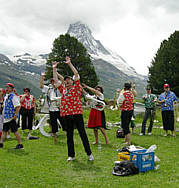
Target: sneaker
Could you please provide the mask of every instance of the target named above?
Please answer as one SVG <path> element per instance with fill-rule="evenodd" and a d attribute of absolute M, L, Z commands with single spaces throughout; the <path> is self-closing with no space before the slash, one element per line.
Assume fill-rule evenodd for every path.
<path fill-rule="evenodd" d="M 75 160 L 75 157 L 68 157 L 67 160 L 68 162 L 71 161 Z"/>
<path fill-rule="evenodd" d="M 93 155 L 92 154 L 88 156 L 88 160 L 91 161 L 95 160 L 94 159 Z"/>
<path fill-rule="evenodd" d="M 23 145 L 21 144 L 20 144 L 16 145 L 17 146 L 13 149 L 24 149 Z"/>
<path fill-rule="evenodd" d="M 0 143 L 0 148 L 3 148 L 3 143 Z"/>
<path fill-rule="evenodd" d="M 140 133 L 139 136 L 144 136 L 144 134 L 142 133 Z"/>
<path fill-rule="evenodd" d="M 9 135 L 7 135 L 6 138 L 9 139 L 12 137 Z"/>
<path fill-rule="evenodd" d="M 169 135 L 167 134 L 162 135 L 165 137 L 166 137 Z"/>
<path fill-rule="evenodd" d="M 28 141 L 31 136 L 31 135 L 28 134 L 27 139 Z"/>
<path fill-rule="evenodd" d="M 91 144 L 96 145 L 100 144 L 100 142 L 94 142 Z"/>
<path fill-rule="evenodd" d="M 149 131 L 148 135 L 152 135 L 151 131 L 150 133 Z"/>

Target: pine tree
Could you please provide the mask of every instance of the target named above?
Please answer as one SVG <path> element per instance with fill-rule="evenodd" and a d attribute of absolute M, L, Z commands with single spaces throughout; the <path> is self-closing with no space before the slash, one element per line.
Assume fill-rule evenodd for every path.
<path fill-rule="evenodd" d="M 149 68 L 149 81 L 148 81 L 154 90 L 154 92 L 160 94 L 163 90 L 163 84 L 166 83 L 170 84 L 171 89 L 175 92 L 178 97 L 179 95 L 179 31 L 175 31 L 168 39 L 169 40 L 164 40 L 161 44 L 159 49 L 158 49 L 157 53 L 152 61 L 151 65 Z"/>
<path fill-rule="evenodd" d="M 58 67 L 58 71 L 61 75 L 65 76 L 66 75 L 73 76 L 73 72 L 70 69 L 65 63 L 64 65 L 65 57 L 68 56 L 72 59 L 71 60 L 72 64 L 74 65 L 78 72 L 80 76 L 81 83 L 84 83 L 92 87 L 95 87 L 98 83 L 99 80 L 96 74 L 95 69 L 92 63 L 91 62 L 90 57 L 87 53 L 86 49 L 76 38 L 72 37 L 68 34 L 64 34 L 66 35 L 61 35 L 57 38 L 54 40 L 53 45 L 52 51 L 49 55 L 47 62 L 46 68 L 46 72 L 47 78 L 51 78 L 53 73 L 52 74 L 52 69 L 51 62 L 55 61 L 59 62 Z"/>

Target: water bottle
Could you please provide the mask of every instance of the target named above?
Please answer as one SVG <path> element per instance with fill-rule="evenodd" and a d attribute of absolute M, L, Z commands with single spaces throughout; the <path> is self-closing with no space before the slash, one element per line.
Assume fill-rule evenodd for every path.
<path fill-rule="evenodd" d="M 153 145 L 151 146 L 147 149 L 146 153 L 150 152 L 154 152 L 157 147 L 156 145 Z"/>
<path fill-rule="evenodd" d="M 98 144 L 98 151 L 101 151 L 101 144 Z"/>

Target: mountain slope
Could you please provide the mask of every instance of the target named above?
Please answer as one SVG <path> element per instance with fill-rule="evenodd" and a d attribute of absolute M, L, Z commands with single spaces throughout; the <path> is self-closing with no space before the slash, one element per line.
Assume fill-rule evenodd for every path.
<path fill-rule="evenodd" d="M 40 76 L 39 75 L 34 73 L 35 72 L 29 72 L 21 70 L 18 66 L 11 61 L 8 57 L 2 54 L 0 54 L 0 87 L 4 87 L 6 83 L 10 82 L 14 83 L 17 90 L 18 94 L 22 94 L 23 93 L 23 89 L 24 87 L 28 87 L 31 88 L 31 92 L 34 96 L 38 97 L 41 93 L 40 89 L 39 88 L 40 84 L 39 83 Z"/>
<path fill-rule="evenodd" d="M 146 83 L 147 77 L 137 74 L 137 73 L 134 68 L 128 65 L 127 63 L 121 56 L 114 52 L 104 47 L 100 41 L 95 39 L 92 35 L 91 31 L 86 25 L 81 23 L 82 22 L 78 22 L 74 24 L 70 24 L 69 28 L 67 32 L 72 36 L 76 38 L 84 45 L 91 57 L 91 59 L 95 67 L 95 69 L 100 79 L 100 84 L 104 87 L 105 95 L 106 97 L 111 98 L 113 97 L 116 89 L 118 88 L 122 88 L 124 83 L 128 81 L 132 81 L 136 84 L 136 88 L 138 91 L 139 96 L 140 96 L 146 91 L 144 90 Z"/>
<path fill-rule="evenodd" d="M 96 72 L 100 80 L 99 84 L 104 87 L 104 91 L 105 97 L 109 98 L 113 98 L 115 92 L 117 88 L 122 88 L 124 83 L 128 81 L 133 81 L 136 85 L 136 89 L 138 92 L 138 98 L 145 92 L 144 88 L 145 88 L 147 77 L 138 74 L 133 67 L 129 66 L 125 60 L 121 56 L 114 52 L 104 47 L 100 41 L 95 39 L 92 34 L 91 30 L 84 24 L 78 22 L 74 24 L 70 24 L 68 31 L 68 33 L 78 39 L 85 47 L 90 55 L 92 63 L 94 64 Z M 33 55 L 26 53 L 22 55 L 8 56 L 7 58 L 4 54 L 0 54 L 0 84 L 2 88 L 6 82 L 11 82 L 15 83 L 18 93 L 22 93 L 22 89 L 25 87 L 29 87 L 32 88 L 32 94 L 36 96 L 40 96 L 41 92 L 39 88 L 40 76 L 40 72 L 45 71 L 46 61 L 48 54 Z"/>

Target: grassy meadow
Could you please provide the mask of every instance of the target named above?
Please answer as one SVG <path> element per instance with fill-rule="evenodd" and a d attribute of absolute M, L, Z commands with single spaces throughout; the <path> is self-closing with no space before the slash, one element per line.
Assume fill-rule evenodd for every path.
<path fill-rule="evenodd" d="M 39 136 L 40 140 L 27 140 L 26 138 L 27 134 L 23 135 L 20 130 L 22 141 L 24 145 L 24 150 L 14 150 L 13 148 L 17 143 L 12 133 L 11 138 L 5 141 L 3 149 L 0 149 L 0 188 L 27 188 L 31 187 L 48 188 L 86 188 L 90 187 L 97 188 L 104 188 L 108 187 L 112 188 L 157 187 L 166 188 L 179 187 L 179 134 L 177 131 L 177 137 L 170 136 L 166 137 L 163 136 L 164 131 L 160 128 L 162 125 L 160 112 L 157 112 L 156 118 L 158 122 L 154 123 L 153 134 L 150 136 L 139 136 L 140 130 L 139 126 L 142 121 L 142 115 L 137 115 L 135 122 L 138 125 L 135 130 L 137 134 L 131 136 L 132 144 L 147 148 L 156 143 L 157 147 L 155 153 L 161 160 L 158 164 L 160 165 L 159 169 L 131 176 L 121 177 L 112 175 L 112 170 L 114 166 L 114 161 L 116 161 L 118 152 L 117 149 L 121 149 L 123 146 L 123 139 L 119 138 L 116 138 L 116 131 L 118 127 L 111 127 L 111 130 L 106 131 L 109 138 L 110 144 L 106 146 L 103 135 L 99 132 L 99 137 L 102 147 L 102 148 L 99 152 L 96 145 L 91 145 L 94 140 L 93 130 L 89 129 L 86 129 L 91 146 L 92 151 L 95 158 L 94 162 L 89 162 L 83 147 L 79 136 L 76 130 L 74 136 L 76 156 L 75 160 L 70 162 L 66 162 L 67 156 L 66 133 L 61 130 L 59 132 L 57 143 L 54 143 L 52 138 L 42 136 L 38 130 L 34 131 L 33 135 Z M 120 121 L 120 112 L 106 109 L 106 121 L 112 123 Z M 84 110 L 84 119 L 86 124 L 89 114 L 89 110 Z M 177 127 L 179 128 L 179 123 L 177 123 Z"/>

